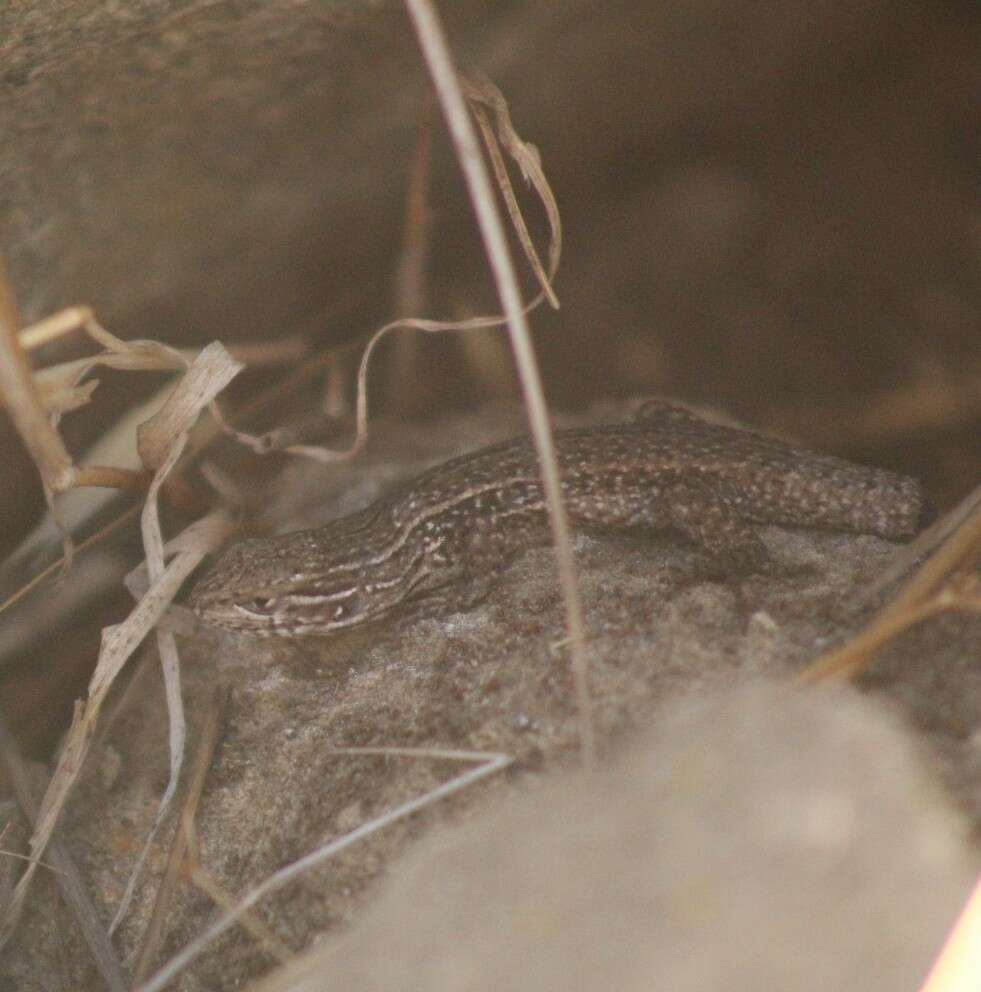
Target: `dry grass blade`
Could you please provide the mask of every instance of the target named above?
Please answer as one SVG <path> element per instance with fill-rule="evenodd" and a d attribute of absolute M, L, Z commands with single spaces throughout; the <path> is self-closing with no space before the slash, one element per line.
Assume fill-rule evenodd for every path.
<path fill-rule="evenodd" d="M 879 648 L 903 631 L 929 617 L 951 609 L 981 609 L 977 579 L 966 572 L 981 554 L 981 486 L 958 507 L 930 529 L 945 536 L 933 554 L 922 564 L 899 594 L 878 613 L 866 628 L 848 642 L 818 658 L 798 675 L 796 681 L 806 684 L 832 677 L 847 677 L 856 675 L 868 665 Z M 950 520 L 958 522 L 950 530 Z M 922 536 L 929 541 L 931 533 Z"/>
<path fill-rule="evenodd" d="M 44 851 L 91 744 L 101 707 L 111 686 L 124 664 L 158 622 L 182 585 L 208 552 L 219 545 L 230 525 L 223 514 L 212 515 L 210 527 L 201 527 L 198 546 L 178 552 L 168 567 L 164 565 L 164 546 L 157 515 L 156 493 L 183 450 L 191 427 L 200 412 L 240 369 L 217 342 L 203 351 L 170 397 L 164 413 L 154 422 L 146 447 L 149 456 L 162 459 L 155 472 L 143 514 L 142 529 L 151 586 L 124 622 L 103 630 L 102 645 L 85 704 L 78 704 L 56 769 L 43 800 L 30 850 L 35 859 Z M 159 631 L 158 638 L 171 717 L 171 777 L 153 830 L 159 825 L 176 787 L 182 752 L 183 729 L 176 650 L 171 634 Z M 35 866 L 32 861 L 17 884 L 7 913 L 0 925 L 0 946 L 8 940 L 31 883 Z M 136 866 L 116 920 L 124 910 L 153 833 Z"/>
<path fill-rule="evenodd" d="M 500 326 L 505 322 L 503 318 L 495 316 L 469 318 L 458 321 L 441 321 L 418 318 L 399 319 L 383 326 L 373 334 L 366 346 L 359 364 L 356 389 L 356 429 L 355 440 L 349 448 L 340 450 L 330 449 L 318 446 L 294 445 L 284 449 L 291 453 L 303 455 L 322 462 L 333 462 L 351 458 L 365 445 L 368 434 L 367 378 L 371 359 L 376 348 L 385 336 L 398 329 L 413 329 L 429 333 L 439 333 L 447 331 L 463 331 Z M 260 446 L 262 439 L 254 439 Z M 252 444 L 255 451 L 260 449 Z M 261 453 L 267 450 L 263 446 Z"/>
<path fill-rule="evenodd" d="M 213 342 L 202 350 L 163 405 L 152 417 L 140 424 L 137 430 L 137 443 L 142 463 L 148 470 L 156 471 L 169 456 L 177 438 L 190 430 L 202 409 L 212 403 L 215 398 L 244 367 L 233 359 L 219 342 Z"/>
<path fill-rule="evenodd" d="M 75 782 L 90 745 L 98 715 L 110 686 L 122 667 L 161 616 L 180 586 L 197 566 L 203 556 L 184 554 L 173 559 L 161 581 L 152 588 L 123 623 L 104 630 L 102 647 L 86 703 L 77 703 L 72 722 L 54 774 L 44 797 L 35 832 L 31 839 L 32 857 L 38 858 L 46 847 L 68 795 Z M 0 947 L 10 938 L 22 902 L 26 897 L 33 876 L 34 866 L 33 862 L 16 885 L 10 906 L 0 924 Z"/>
<path fill-rule="evenodd" d="M 595 739 L 583 612 L 572 551 L 568 520 L 562 500 L 558 464 L 536 358 L 504 230 L 448 46 L 433 5 L 425 0 L 404 0 L 437 93 L 466 182 L 509 329 L 510 336 L 532 434 L 539 456 L 544 491 L 548 506 L 561 590 L 566 608 L 566 621 L 571 643 L 572 665 L 575 683 L 582 756 L 587 766 L 595 761 Z"/>
<path fill-rule="evenodd" d="M 70 567 L 73 551 L 69 521 L 53 503 L 53 497 L 69 490 L 90 487 L 145 490 L 150 478 L 147 472 L 114 464 L 91 464 L 81 467 L 75 466 L 57 431 L 62 414 L 88 404 L 98 381 L 81 381 L 98 365 L 130 371 L 194 369 L 197 359 L 159 342 L 147 340 L 123 341 L 101 326 L 88 306 L 70 307 L 16 334 L 17 318 L 12 296 L 0 270 L 0 396 L 8 407 L 27 448 L 39 470 L 51 510 L 51 520 L 63 544 L 65 569 Z M 32 375 L 21 348 L 38 346 L 74 331 L 82 331 L 104 350 L 95 355 L 43 369 Z M 118 445 L 121 432 L 134 429 L 133 416 L 142 419 L 138 409 L 129 417 L 123 417 L 103 448 Z M 31 553 L 31 548 L 46 538 L 47 522 L 15 552 L 15 559 Z"/>
<path fill-rule="evenodd" d="M 242 368 L 217 341 L 202 350 L 168 399 L 154 417 L 139 426 L 138 445 L 144 464 L 155 471 L 143 512 L 141 525 L 148 577 L 152 588 L 162 581 L 165 571 L 165 549 L 159 518 L 157 497 L 160 488 L 178 461 L 188 441 L 190 430 L 204 407 L 213 404 L 215 398 Z M 154 837 L 162 824 L 177 789 L 183 758 L 186 730 L 180 686 L 179 656 L 172 631 L 157 628 L 156 636 L 166 694 L 169 720 L 170 777 L 155 819 L 137 862 L 132 871 L 110 929 L 115 930 L 127 910 Z M 210 535 L 196 534 L 201 546 L 189 549 L 193 559 L 199 552 L 207 553 L 216 547 Z"/>
<path fill-rule="evenodd" d="M 34 379 L 50 413 L 56 415 L 78 408 L 88 401 L 98 382 L 94 380 L 83 384 L 82 380 L 94 369 L 101 366 L 123 371 L 179 371 L 189 366 L 196 355 L 182 352 L 156 341 L 143 340 L 125 341 L 113 335 L 99 324 L 91 310 L 86 307 L 75 307 L 51 317 L 59 329 L 76 329 L 84 331 L 93 341 L 102 346 L 103 350 L 93 355 L 47 367 L 36 372 Z"/>
<path fill-rule="evenodd" d="M 398 753 L 441 758 L 457 756 L 462 760 L 479 761 L 479 766 L 452 779 L 420 797 L 401 804 L 381 817 L 372 820 L 340 838 L 314 851 L 270 876 L 192 941 L 149 981 L 138 987 L 137 992 L 159 992 L 210 944 L 264 897 L 373 833 L 483 779 L 507 767 L 513 760 L 509 755 L 485 753 L 378 748 L 364 749 L 365 753 Z"/>
<path fill-rule="evenodd" d="M 59 524 L 74 535 L 110 504 L 117 494 L 96 485 L 105 482 L 117 482 L 112 488 L 137 488 L 143 494 L 149 485 L 151 474 L 144 471 L 140 463 L 136 442 L 136 433 L 139 425 L 159 409 L 174 388 L 176 379 L 172 379 L 145 399 L 130 406 L 119 415 L 84 452 L 84 463 L 76 472 L 90 484 L 84 488 L 79 486 L 60 496 L 57 508 Z M 48 562 L 56 545 L 62 544 L 63 531 L 49 517 L 42 520 L 21 542 L 4 563 L 4 569 L 19 570 L 37 570 Z M 109 476 L 116 472 L 120 472 L 114 480 Z"/>
<path fill-rule="evenodd" d="M 33 378 L 48 413 L 64 413 L 86 405 L 98 384 L 98 380 L 80 381 L 95 368 L 101 366 L 127 371 L 155 371 L 180 370 L 190 366 L 197 356 L 197 350 L 176 349 L 155 341 L 124 341 L 114 336 L 98 323 L 90 307 L 75 306 L 59 312 L 23 330 L 17 337 L 25 352 L 76 330 L 82 331 L 105 349 L 98 354 L 53 365 L 34 372 Z M 273 342 L 245 343 L 231 348 L 230 352 L 237 361 L 252 365 L 262 365 L 291 363 L 305 356 L 310 347 L 302 335 L 294 334 Z"/>
<path fill-rule="evenodd" d="M 106 931 L 100 924 L 98 914 L 85 886 L 80 873 L 68 851 L 56 836 L 50 845 L 49 854 L 63 897 L 75 916 L 80 932 L 91 951 L 106 985 L 114 992 L 121 992 L 130 987 Z M 33 824 L 38 816 L 38 804 L 35 798 L 35 786 L 7 727 L 0 717 L 0 754 L 7 780 L 17 797 L 18 803 L 26 819 Z"/>
<path fill-rule="evenodd" d="M 560 304 L 551 284 L 559 266 L 562 244 L 562 227 L 557 202 L 542 168 L 540 156 L 536 147 L 520 138 L 513 126 L 507 104 L 501 92 L 486 77 L 464 78 L 461 82 L 481 131 L 495 175 L 523 249 L 545 295 L 552 307 L 557 310 Z M 524 178 L 535 188 L 545 209 L 551 231 L 547 273 L 542 265 L 523 218 L 492 128 L 484 110 L 484 105 L 494 113 L 497 126 L 497 137 L 518 165 Z"/>

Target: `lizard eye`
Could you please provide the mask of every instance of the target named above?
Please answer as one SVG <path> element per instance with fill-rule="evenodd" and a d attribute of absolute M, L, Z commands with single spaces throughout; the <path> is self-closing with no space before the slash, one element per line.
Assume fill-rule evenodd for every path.
<path fill-rule="evenodd" d="M 263 615 L 268 615 L 272 613 L 275 608 L 277 600 L 273 597 L 262 597 L 260 596 L 248 601 L 245 607 L 251 612 Z"/>

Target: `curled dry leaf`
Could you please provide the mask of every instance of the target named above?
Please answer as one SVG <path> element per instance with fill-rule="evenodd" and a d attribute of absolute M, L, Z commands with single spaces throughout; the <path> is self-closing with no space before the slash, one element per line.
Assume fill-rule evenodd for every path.
<path fill-rule="evenodd" d="M 550 285 L 561 259 L 562 229 L 557 203 L 542 169 L 536 146 L 522 140 L 514 130 L 503 96 L 488 80 L 477 81 L 464 81 L 467 96 L 475 105 L 487 104 L 495 113 L 500 141 L 519 165 L 525 178 L 532 183 L 545 208 L 551 230 L 547 273 L 543 268 L 530 238 L 486 116 L 481 111 L 476 113 L 500 188 L 519 238 L 542 287 L 542 292 L 523 307 L 523 314 L 532 311 L 546 298 L 556 309 L 560 305 Z M 419 330 L 426 333 L 459 332 L 507 325 L 507 319 L 501 315 L 475 317 L 456 321 L 444 321 L 422 318 L 403 318 L 384 325 L 373 334 L 363 352 L 358 371 L 356 409 L 356 437 L 350 448 L 341 450 L 302 444 L 290 445 L 284 450 L 323 462 L 349 459 L 362 448 L 367 438 L 367 377 L 370 360 L 376 347 L 389 333 L 401 329 Z M 266 439 L 234 432 L 234 436 L 258 454 L 266 454 L 271 449 Z"/>
<path fill-rule="evenodd" d="M 73 385 L 68 377 L 45 374 L 52 370 L 43 370 L 35 374 L 34 379 L 40 398 L 46 410 L 52 414 L 65 414 L 88 404 L 99 383 L 98 379 L 92 379 L 82 384 Z"/>
<path fill-rule="evenodd" d="M 81 330 L 104 349 L 97 354 L 47 367 L 34 373 L 33 378 L 46 409 L 55 416 L 82 406 L 87 402 L 98 384 L 97 380 L 83 383 L 83 379 L 96 367 L 103 366 L 126 371 L 153 371 L 182 369 L 191 363 L 192 358 L 165 344 L 150 340 L 125 341 L 112 334 L 97 321 L 90 307 L 76 306 L 59 312 L 23 330 L 19 335 L 20 345 L 26 349 L 38 347 L 75 330 Z"/>
<path fill-rule="evenodd" d="M 504 197 L 511 219 L 529 262 L 551 306 L 557 310 L 560 304 L 550 284 L 559 267 L 562 245 L 562 225 L 557 203 L 541 165 L 541 156 L 536 146 L 522 139 L 515 130 L 505 98 L 498 88 L 485 76 L 461 77 L 461 83 L 482 134 L 498 184 Z M 517 164 L 524 178 L 536 191 L 546 212 L 550 228 L 547 272 L 543 269 L 522 216 L 497 144 L 498 139 Z M 494 114 L 497 131 L 497 141 L 484 110 L 485 106 Z"/>
<path fill-rule="evenodd" d="M 137 446 L 144 468 L 155 471 L 163 464 L 177 437 L 191 429 L 201 410 L 211 402 L 245 366 L 232 358 L 220 342 L 213 342 L 202 350 L 163 405 L 152 417 L 140 424 L 137 430 Z"/>
<path fill-rule="evenodd" d="M 560 264 L 562 245 L 562 225 L 558 205 L 544 172 L 537 148 L 520 137 L 515 130 L 503 95 L 487 78 L 461 79 L 467 97 L 474 109 L 501 192 L 506 202 L 512 222 L 542 289 L 536 297 L 523 307 L 522 314 L 533 310 L 546 298 L 556 309 L 560 304 L 550 284 Z M 366 345 L 359 366 L 356 390 L 356 433 L 354 443 L 348 449 L 334 449 L 319 445 L 291 444 L 283 450 L 325 463 L 349 459 L 362 448 L 367 438 L 367 377 L 370 360 L 377 346 L 389 333 L 401 329 L 437 333 L 506 326 L 507 318 L 494 314 L 455 321 L 445 321 L 422 318 L 404 318 L 390 322 L 377 330 Z M 517 163 L 525 179 L 533 186 L 545 209 L 550 228 L 547 268 L 542 266 L 527 230 L 500 154 L 498 140 Z M 222 425 L 226 432 L 257 454 L 263 455 L 274 449 L 266 435 L 256 437 Z M 497 129 L 495 133 L 481 107 L 486 107 L 493 113 Z"/>

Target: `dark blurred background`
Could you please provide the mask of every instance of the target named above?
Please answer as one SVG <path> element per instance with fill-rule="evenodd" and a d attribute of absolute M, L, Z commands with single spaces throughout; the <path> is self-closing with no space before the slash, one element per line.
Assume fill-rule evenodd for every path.
<path fill-rule="evenodd" d="M 533 317 L 550 398 L 559 406 L 582 406 L 599 397 L 660 392 L 715 406 L 818 447 L 918 474 L 941 507 L 977 483 L 981 418 L 981 214 L 978 192 L 981 8 L 972 0 L 789 0 L 768 4 L 707 0 L 678 4 L 454 0 L 441 5 L 460 64 L 489 75 L 507 96 L 518 131 L 538 146 L 564 216 L 566 253 L 556 285 L 563 309 Z M 395 287 L 413 146 L 432 106 L 413 35 L 399 3 L 274 0 L 6 0 L 0 16 L 0 238 L 25 320 L 85 301 L 114 333 L 181 344 L 269 340 L 303 331 L 314 349 L 355 340 L 398 313 Z M 461 183 L 438 121 L 433 131 L 425 313 L 453 317 L 497 310 Z M 419 416 L 477 402 L 513 387 L 480 354 L 449 339 L 421 341 L 409 406 Z M 44 508 L 33 470 L 5 419 L 0 425 L 0 555 L 11 548 Z M 66 419 L 66 434 L 78 453 L 134 395 L 135 376 L 105 376 L 94 407 Z M 77 353 L 63 344 L 39 359 Z"/>

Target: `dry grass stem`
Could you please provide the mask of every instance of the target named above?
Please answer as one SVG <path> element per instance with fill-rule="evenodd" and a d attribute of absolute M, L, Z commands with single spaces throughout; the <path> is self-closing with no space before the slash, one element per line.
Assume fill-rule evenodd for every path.
<path fill-rule="evenodd" d="M 88 404 L 98 383 L 83 380 L 99 365 L 130 371 L 201 369 L 197 359 L 159 342 L 147 340 L 123 341 L 101 326 L 88 306 L 71 307 L 16 333 L 18 321 L 11 291 L 0 269 L 0 396 L 10 411 L 22 439 L 39 472 L 52 513 L 12 556 L 17 560 L 33 554 L 53 527 L 62 541 L 64 569 L 70 568 L 74 549 L 70 521 L 53 502 L 55 495 L 84 487 L 132 490 L 145 489 L 160 453 L 141 451 L 145 459 L 141 468 L 99 463 L 77 468 L 63 443 L 57 428 L 62 415 Z M 31 373 L 22 348 L 37 348 L 74 331 L 82 331 L 104 350 L 94 355 Z M 144 434 L 166 433 L 124 415 L 114 430 L 106 433 L 97 446 L 107 451 L 123 450 L 135 427 L 142 443 Z M 102 506 L 105 499 L 98 497 L 78 508 L 70 508 L 71 517 L 87 516 Z M 206 364 L 214 369 L 226 352 L 216 342 Z M 189 383 L 181 379 L 175 394 L 187 396 Z M 142 422 L 143 403 L 132 413 Z M 173 396 L 163 406 L 173 406 Z M 148 419 L 157 421 L 160 412 Z"/>
<path fill-rule="evenodd" d="M 444 783 L 422 796 L 399 805 L 382 816 L 363 824 L 355 830 L 315 850 L 270 876 L 192 941 L 149 981 L 138 987 L 137 992 L 159 992 L 210 944 L 263 898 L 378 830 L 419 811 L 507 767 L 513 760 L 509 755 L 434 749 L 380 749 L 364 749 L 365 753 L 399 753 L 413 756 L 447 758 L 478 762 L 478 766 Z"/>
<path fill-rule="evenodd" d="M 465 178 L 507 322 L 531 430 L 539 456 L 544 491 L 548 505 L 560 585 L 566 609 L 566 623 L 572 643 L 572 661 L 579 718 L 580 745 L 584 762 L 589 766 L 595 762 L 595 739 L 582 604 L 577 580 L 567 516 L 562 500 L 558 464 L 538 367 L 506 237 L 451 55 L 433 4 L 423 0 L 406 0 L 406 6 L 443 110 L 461 168 Z"/>
<path fill-rule="evenodd" d="M 931 540 L 933 531 L 945 534 L 945 538 L 894 599 L 886 605 L 860 633 L 843 645 L 824 654 L 802 671 L 795 680 L 805 684 L 833 677 L 854 677 L 868 665 L 880 647 L 910 627 L 936 614 L 953 609 L 980 610 L 981 604 L 978 579 L 968 572 L 981 553 L 981 487 L 945 518 L 938 522 L 921 538 Z M 948 521 L 952 518 L 959 521 L 951 532 Z"/>
<path fill-rule="evenodd" d="M 17 851 L 12 850 L 3 846 L 13 821 L 7 820 L 0 831 L 0 857 L 9 858 L 22 861 L 31 861 L 30 857 Z M 10 800 L 0 803 L 0 817 L 18 808 L 16 803 Z M 52 872 L 60 871 L 55 866 L 42 860 L 37 860 L 40 866 Z M 5 899 L 7 893 L 0 890 L 0 899 Z M 0 754 L 5 746 L 0 741 Z"/>
<path fill-rule="evenodd" d="M 372 334 L 363 350 L 357 371 L 355 410 L 356 427 L 354 442 L 346 449 L 333 449 L 318 445 L 297 444 L 282 450 L 326 463 L 350 459 L 362 449 L 368 437 L 368 415 L 367 382 L 371 360 L 378 345 L 391 333 L 401 330 L 414 330 L 426 333 L 461 332 L 505 326 L 509 318 L 497 314 L 451 321 L 422 318 L 401 318 L 387 323 Z M 561 256 L 561 225 L 555 200 L 539 165 L 533 168 L 538 159 L 532 145 L 522 142 L 509 125 L 503 133 L 508 135 L 505 145 L 514 155 L 524 171 L 529 170 L 535 188 L 541 198 L 549 218 L 552 235 L 548 249 L 549 263 L 547 275 L 542 275 L 547 285 L 558 267 Z M 237 440 L 258 454 L 266 454 L 270 450 L 265 435 L 256 436 L 225 428 Z M 547 299 L 544 291 L 527 304 L 521 305 L 515 280 L 512 293 L 522 317 Z M 337 367 L 328 356 L 318 356 L 311 360 L 310 369 L 314 370 L 330 363 L 333 369 Z M 482 162 L 471 127 L 470 133 L 477 161 Z M 497 214 L 489 184 L 487 196 L 495 218 Z M 509 186 L 505 171 L 505 184 L 501 189 L 506 197 Z M 533 249 L 531 255 L 540 270 L 540 264 Z M 524 227 L 519 211 L 513 214 Z M 491 146 L 496 148 L 491 131 Z M 503 99 L 497 91 L 493 91 L 503 103 Z M 464 112 L 464 117 L 469 128 L 469 119 Z M 519 359 L 519 374 L 523 365 Z M 501 238 L 506 247 L 502 228 Z"/>
<path fill-rule="evenodd" d="M 7 410 L 21 439 L 39 471 L 47 494 L 57 493 L 71 487 L 74 478 L 72 460 L 60 436 L 51 421 L 33 380 L 32 373 L 19 340 L 20 323 L 15 301 L 0 258 L 0 401 Z"/>
<path fill-rule="evenodd" d="M 181 820 L 173 837 L 163 878 L 158 888 L 151 917 L 142 941 L 134 971 L 134 983 L 142 982 L 159 952 L 164 933 L 164 924 L 180 877 L 185 868 L 188 843 L 188 836 L 184 823 L 194 821 L 207 777 L 221 733 L 231 689 L 226 685 L 219 685 L 204 716 L 198 748 L 195 753 L 187 784 Z"/>
<path fill-rule="evenodd" d="M 103 703 L 112 684 L 128 659 L 158 622 L 180 588 L 208 552 L 219 546 L 230 526 L 224 514 L 213 514 L 207 527 L 199 524 L 197 546 L 179 551 L 168 566 L 164 562 L 164 546 L 157 513 L 157 492 L 185 447 L 190 431 L 200 412 L 242 367 L 231 360 L 220 344 L 213 343 L 198 356 L 157 417 L 146 427 L 140 448 L 155 470 L 141 519 L 150 588 L 123 622 L 103 630 L 102 644 L 85 703 L 76 704 L 73 720 L 42 804 L 30 845 L 33 858 L 39 857 L 47 845 L 88 752 Z M 153 836 L 176 789 L 183 748 L 184 728 L 180 698 L 177 653 L 172 633 L 158 629 L 157 635 L 171 720 L 171 776 L 153 829 L 128 885 L 116 921 L 122 916 Z M 35 864 L 30 864 L 15 887 L 10 906 L 0 925 L 0 946 L 9 939 L 34 875 Z"/>
<path fill-rule="evenodd" d="M 268 956 L 282 964 L 286 963 L 295 955 L 295 951 L 283 941 L 253 912 L 242 913 L 236 922 L 251 935 Z M 218 882 L 198 861 L 194 860 L 188 865 L 188 876 L 192 883 L 210 899 L 221 911 L 228 912 L 233 910 L 237 901 L 235 897 L 224 889 Z"/>
<path fill-rule="evenodd" d="M 73 306 L 57 312 L 36 322 L 18 333 L 18 339 L 24 351 L 29 352 L 60 339 L 82 328 L 93 316 L 91 308 L 84 306 Z"/>
<path fill-rule="evenodd" d="M 43 569 L 0 604 L 0 614 L 15 604 L 39 585 L 52 576 L 62 572 L 66 565 L 66 560 L 63 556 Z M 139 504 L 134 504 L 96 533 L 87 538 L 77 546 L 76 551 L 81 551 L 104 538 L 131 520 L 139 510 Z"/>
<path fill-rule="evenodd" d="M 109 466 L 83 466 L 76 469 L 75 480 L 76 486 L 80 486 L 118 490 L 127 490 L 139 492 L 146 490 L 152 476 L 145 471 L 131 470 L 119 467 Z"/>
<path fill-rule="evenodd" d="M 103 644 L 85 703 L 76 703 L 73 719 L 55 771 L 44 798 L 31 844 L 32 857 L 39 857 L 47 845 L 69 793 L 77 778 L 89 748 L 100 709 L 110 686 L 122 667 L 163 613 L 169 600 L 201 560 L 191 555 L 182 555 L 172 562 L 164 578 L 137 606 L 127 619 L 120 624 L 103 630 Z M 22 903 L 26 896 L 33 877 L 34 864 L 27 869 L 15 888 L 11 903 L 0 924 L 0 947 L 9 939 Z"/>
<path fill-rule="evenodd" d="M 168 399 L 154 417 L 139 426 L 138 445 L 143 463 L 155 471 L 143 512 L 141 526 L 149 582 L 152 590 L 162 582 L 165 574 L 165 550 L 158 512 L 158 491 L 184 451 L 191 429 L 203 408 L 214 405 L 215 398 L 242 368 L 218 342 L 213 342 L 199 354 Z M 163 822 L 177 789 L 182 764 L 186 729 L 180 687 L 179 658 L 173 632 L 157 626 L 156 637 L 164 681 L 169 721 L 170 777 L 153 824 L 128 881 L 110 928 L 110 933 L 118 926 L 128 909 L 138 879 L 154 839 Z M 215 549 L 214 536 L 224 539 L 226 518 L 220 516 L 221 526 L 216 525 L 216 535 L 209 535 L 199 520 L 194 532 L 194 540 L 185 540 L 178 553 L 200 562 L 199 553 L 205 554 Z M 166 603 L 172 602 L 178 586 L 169 595 Z"/>

